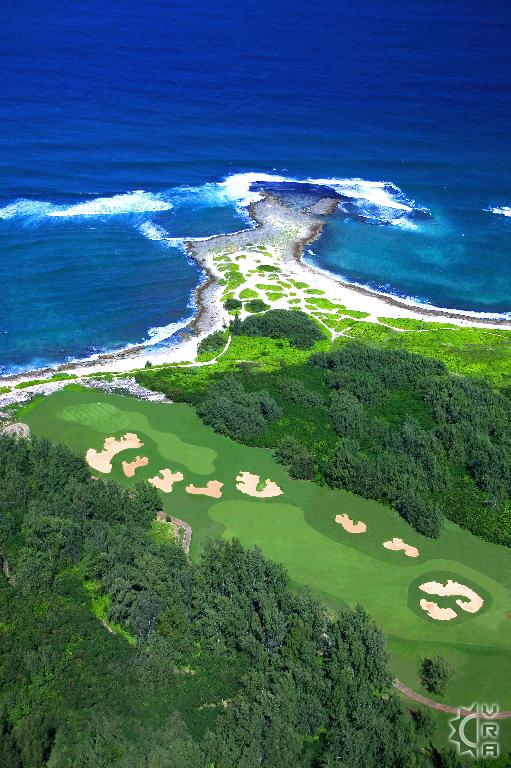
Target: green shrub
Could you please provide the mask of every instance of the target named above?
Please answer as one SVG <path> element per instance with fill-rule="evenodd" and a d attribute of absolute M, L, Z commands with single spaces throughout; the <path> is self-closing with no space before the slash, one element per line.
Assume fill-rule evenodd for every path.
<path fill-rule="evenodd" d="M 238 299 L 229 297 L 225 300 L 223 305 L 225 309 L 229 311 L 234 310 L 241 309 L 242 305 L 243 307 L 243 302 Z"/>
<path fill-rule="evenodd" d="M 226 332 L 219 330 L 202 339 L 198 346 L 198 354 L 213 353 L 218 353 L 225 346 L 226 340 Z"/>
<path fill-rule="evenodd" d="M 437 655 L 430 658 L 423 658 L 420 664 L 419 673 L 422 685 L 429 691 L 440 695 L 444 694 L 453 675 L 453 671 L 449 664 L 443 657 Z"/>
<path fill-rule="evenodd" d="M 267 392 L 247 392 L 238 378 L 228 374 L 224 379 L 212 388 L 197 410 L 202 419 L 217 431 L 233 438 L 238 438 L 252 434 L 263 432 L 268 421 L 275 421 L 281 414 L 280 409 Z"/>
<path fill-rule="evenodd" d="M 253 299 L 248 301 L 244 303 L 244 308 L 247 312 L 254 313 L 259 313 L 264 311 L 270 308 L 268 304 L 266 304 L 263 300 L 259 299 Z"/>

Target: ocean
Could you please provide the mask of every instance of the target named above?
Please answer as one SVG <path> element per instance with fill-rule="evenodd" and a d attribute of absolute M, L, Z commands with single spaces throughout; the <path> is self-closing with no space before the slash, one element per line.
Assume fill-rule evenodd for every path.
<path fill-rule="evenodd" d="M 280 180 L 315 180 L 335 186 L 343 201 L 306 258 L 350 281 L 437 306 L 492 313 L 511 313 L 511 5 L 505 0 L 483 6 L 473 0 L 370 0 L 366 3 L 300 0 L 256 3 L 153 0 L 74 3 L 6 0 L 0 7 L 0 281 L 0 373 L 21 371 L 139 344 L 169 344 L 193 314 L 193 292 L 202 275 L 182 250 L 181 238 L 232 231 L 248 225 L 242 205 L 254 197 L 249 184 L 260 177 Z"/>

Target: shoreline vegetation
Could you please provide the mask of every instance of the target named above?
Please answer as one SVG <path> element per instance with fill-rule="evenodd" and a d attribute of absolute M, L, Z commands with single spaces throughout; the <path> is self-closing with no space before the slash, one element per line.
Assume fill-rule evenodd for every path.
<path fill-rule="evenodd" d="M 227 299 L 240 298 L 242 302 L 239 312 L 241 318 L 254 311 L 246 301 L 259 299 L 269 308 L 298 308 L 314 316 L 319 323 L 330 330 L 332 337 L 349 334 L 348 319 L 353 327 L 360 320 L 398 331 L 417 329 L 427 330 L 440 323 L 446 328 L 471 328 L 511 330 L 511 318 L 488 314 L 479 314 L 412 303 L 404 299 L 379 293 L 363 286 L 349 283 L 305 260 L 305 247 L 318 238 L 338 203 L 337 198 L 326 196 L 309 205 L 296 208 L 264 189 L 260 199 L 247 207 L 247 213 L 254 226 L 234 233 L 213 236 L 206 239 L 185 241 L 186 250 L 203 272 L 203 278 L 195 290 L 196 314 L 187 327 L 181 331 L 179 344 L 158 350 L 142 344 L 92 357 L 0 377 L 0 384 L 9 387 L 37 378 L 51 378 L 60 374 L 91 375 L 109 372 L 123 372 L 138 369 L 148 362 L 154 365 L 195 360 L 198 345 L 205 336 L 225 326 L 235 313 L 222 305 Z"/>

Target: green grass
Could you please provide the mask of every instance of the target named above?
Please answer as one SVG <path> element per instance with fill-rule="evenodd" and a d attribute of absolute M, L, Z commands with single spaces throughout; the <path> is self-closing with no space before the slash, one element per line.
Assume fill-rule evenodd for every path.
<path fill-rule="evenodd" d="M 161 494 L 162 508 L 193 525 L 191 556 L 196 559 L 207 536 L 237 537 L 246 544 L 256 544 L 271 558 L 284 564 L 294 585 L 308 585 L 331 606 L 362 603 L 388 636 L 393 671 L 407 684 L 417 688 L 416 667 L 427 648 L 454 660 L 457 675 L 443 700 L 452 704 L 469 705 L 472 700 L 497 701 L 502 708 L 511 708 L 511 693 L 503 672 L 511 661 L 511 640 L 509 630 L 510 551 L 485 542 L 447 522 L 439 539 L 431 541 L 414 532 L 394 511 L 383 505 L 343 491 L 326 489 L 305 481 L 291 480 L 267 449 L 245 447 L 217 434 L 203 424 L 192 408 L 184 404 L 163 404 L 89 391 L 75 392 L 67 389 L 49 396 L 24 416 L 34 433 L 67 443 L 78 455 L 84 456 L 88 447 L 100 448 L 104 439 L 113 432 L 135 431 L 144 442 L 144 447 L 115 456 L 110 478 L 126 486 L 150 477 L 163 467 L 184 472 L 185 482 L 176 483 L 172 494 Z M 433 621 L 415 605 L 419 597 L 417 585 L 437 572 L 475 587 L 486 600 L 481 613 L 443 624 Z M 283 491 L 283 496 L 261 501 L 242 494 L 235 488 L 236 476 L 242 470 L 276 481 Z M 225 483 L 221 500 L 185 494 L 187 483 L 202 485 L 210 478 Z M 419 548 L 421 557 L 414 559 L 383 549 L 382 542 L 396 536 Z M 367 522 L 367 534 L 349 535 L 333 520 L 339 512 Z M 125 479 L 121 467 L 122 459 L 132 459 L 136 454 L 149 456 L 149 466 L 138 469 L 134 479 Z M 386 412 L 391 418 L 395 404 L 386 403 Z M 263 339 L 259 352 L 276 340 Z M 247 340 L 239 336 L 239 354 Z M 269 359 L 273 360 L 280 347 L 274 346 Z M 454 600 L 444 602 L 456 608 Z"/>
<path fill-rule="evenodd" d="M 324 298 L 306 297 L 306 305 L 313 308 L 329 310 L 341 310 L 345 312 L 345 306 L 330 301 L 330 300 Z"/>
<path fill-rule="evenodd" d="M 395 328 L 406 330 L 420 330 L 443 329 L 456 329 L 457 325 L 446 323 L 441 323 L 425 321 L 411 318 L 395 318 L 377 317 L 378 321 L 389 325 Z"/>
<path fill-rule="evenodd" d="M 279 292 L 266 292 L 266 298 L 270 301 L 275 301 L 279 300 L 283 298 L 283 294 Z"/>
<path fill-rule="evenodd" d="M 259 296 L 258 292 L 254 290 L 247 288 L 244 289 L 239 292 L 239 298 L 242 299 L 251 299 L 258 298 Z"/>
<path fill-rule="evenodd" d="M 90 580 L 84 582 L 84 586 L 91 599 L 91 609 L 93 614 L 101 621 L 106 623 L 113 633 L 123 637 L 132 645 L 136 645 L 136 639 L 126 628 L 114 622 L 110 622 L 108 616 L 108 612 L 110 605 L 110 598 L 108 595 L 101 593 L 100 586 L 97 582 Z"/>
<path fill-rule="evenodd" d="M 344 314 L 350 317 L 357 319 L 361 319 L 366 318 L 370 316 L 370 313 L 357 310 L 353 310 L 345 309 L 343 313 Z"/>
<path fill-rule="evenodd" d="M 442 361 L 451 371 L 462 374 L 487 379 L 493 386 L 502 388 L 511 386 L 511 331 L 485 328 L 440 328 L 428 323 L 429 330 L 394 331 L 381 325 L 365 322 L 357 322 L 349 332 L 349 336 L 389 349 L 410 351 Z"/>
<path fill-rule="evenodd" d="M 63 374 L 56 374 L 50 378 L 44 379 L 37 379 L 21 382 L 13 387 L 16 389 L 22 389 L 30 387 L 35 385 L 61 381 L 69 379 L 77 378 L 76 374 L 61 373 Z"/>

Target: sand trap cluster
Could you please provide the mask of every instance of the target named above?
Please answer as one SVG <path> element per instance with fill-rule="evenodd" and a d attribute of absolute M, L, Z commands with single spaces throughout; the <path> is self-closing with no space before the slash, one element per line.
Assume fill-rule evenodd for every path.
<path fill-rule="evenodd" d="M 335 522 L 341 525 L 345 531 L 349 533 L 356 534 L 364 533 L 367 529 L 367 525 L 362 521 L 356 523 L 346 514 L 340 514 L 335 516 Z"/>
<path fill-rule="evenodd" d="M 170 469 L 166 468 L 160 470 L 156 476 L 148 479 L 148 482 L 158 489 L 165 493 L 171 493 L 172 491 L 174 482 L 182 481 L 184 477 L 180 471 L 173 473 Z"/>
<path fill-rule="evenodd" d="M 269 479 L 265 479 L 265 484 L 263 490 L 257 490 L 257 487 L 260 481 L 260 476 L 246 472 L 240 472 L 236 479 L 236 486 L 239 491 L 250 496 L 258 498 L 268 498 L 278 496 L 283 493 L 282 489 L 273 481 Z"/>
<path fill-rule="evenodd" d="M 460 596 L 466 599 L 464 600 L 459 599 L 455 600 L 456 604 L 464 611 L 473 614 L 477 613 L 482 607 L 484 600 L 475 591 L 463 584 L 449 579 L 445 585 L 439 582 L 433 581 L 421 584 L 419 588 L 428 594 L 442 596 Z M 457 615 L 454 611 L 452 618 Z"/>
<path fill-rule="evenodd" d="M 203 495 L 208 496 L 214 498 L 221 498 L 222 494 L 221 490 L 224 484 L 221 482 L 214 480 L 209 481 L 205 487 L 197 487 L 193 484 L 189 484 L 185 489 L 188 494 L 195 495 Z"/>
<path fill-rule="evenodd" d="M 134 476 L 136 469 L 140 467 L 147 466 L 150 460 L 146 457 L 142 457 L 138 456 L 131 462 L 123 461 L 122 466 L 125 476 L 130 478 Z"/>
<path fill-rule="evenodd" d="M 446 621 L 451 620 L 457 616 L 457 612 L 450 608 L 443 608 L 433 601 L 429 601 L 425 599 L 420 599 L 420 607 L 425 611 L 426 611 L 431 618 L 438 621 Z"/>
<path fill-rule="evenodd" d="M 143 443 L 135 433 L 127 433 L 120 438 L 108 437 L 104 440 L 104 445 L 103 449 L 100 453 L 94 449 L 89 449 L 86 454 L 86 460 L 90 467 L 102 473 L 107 474 L 111 472 L 112 468 L 111 462 L 114 456 L 123 451 L 142 447 Z"/>
<path fill-rule="evenodd" d="M 395 537 L 391 540 L 383 542 L 383 547 L 390 550 L 395 551 L 404 551 L 405 556 L 414 558 L 419 556 L 419 551 L 417 547 L 407 544 L 400 538 Z"/>

